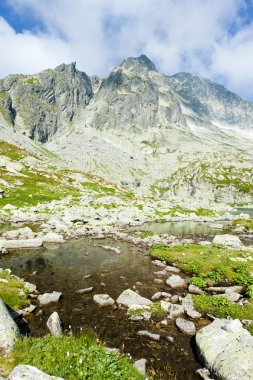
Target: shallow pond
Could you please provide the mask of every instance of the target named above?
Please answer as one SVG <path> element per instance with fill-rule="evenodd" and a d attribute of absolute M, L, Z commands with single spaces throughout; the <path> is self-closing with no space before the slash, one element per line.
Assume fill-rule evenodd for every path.
<path fill-rule="evenodd" d="M 144 231 L 152 231 L 158 234 L 169 234 L 177 236 L 192 235 L 209 235 L 222 234 L 227 233 L 227 230 L 215 229 L 210 227 L 210 223 L 187 221 L 180 222 L 159 222 L 145 223 L 140 226 L 131 228 L 131 230 Z M 216 223 L 219 224 L 219 222 Z"/>
<path fill-rule="evenodd" d="M 63 296 L 60 302 L 43 308 L 43 314 L 36 317 L 36 312 L 28 319 L 31 335 L 40 336 L 46 333 L 46 320 L 53 311 L 58 310 L 65 329 L 69 330 L 70 325 L 74 335 L 78 334 L 81 329 L 95 331 L 102 340 L 110 347 L 115 347 L 126 353 L 130 353 L 135 360 L 142 358 L 148 359 L 148 369 L 155 374 L 154 379 L 198 380 L 195 370 L 201 367 L 194 357 L 193 339 L 178 332 L 173 321 L 169 321 L 167 326 L 161 325 L 158 321 L 150 322 L 134 322 L 126 318 L 126 309 L 122 309 L 110 307 L 102 308 L 96 305 L 93 300 L 93 295 L 99 293 L 106 293 L 116 299 L 123 290 L 133 287 L 137 281 L 144 284 L 135 286 L 142 296 L 150 297 L 156 292 L 162 290 L 177 293 L 168 289 L 165 284 L 159 285 L 154 283 L 155 276 L 154 271 L 161 270 L 150 259 L 145 251 L 123 242 L 116 242 L 112 239 L 93 240 L 89 237 L 74 241 L 70 241 L 60 246 L 50 246 L 35 250 L 13 252 L 0 259 L 0 267 L 11 268 L 14 273 L 37 285 L 40 292 L 62 291 Z M 137 337 L 137 330 L 145 330 L 153 332 L 159 332 L 162 337 L 160 342 L 153 342 L 144 337 Z M 119 246 L 123 252 L 119 255 L 103 249 L 101 245 Z M 95 287 L 92 294 L 77 294 L 76 291 L 90 286 Z M 166 336 L 174 336 L 174 343 L 167 342 Z M 206 320 L 200 320 L 198 325 L 205 324 Z"/>
<path fill-rule="evenodd" d="M 238 215 L 242 213 L 244 214 L 248 214 L 252 220 L 253 218 L 253 208 L 237 208 L 237 209 L 231 212 L 231 214 L 236 215 Z"/>

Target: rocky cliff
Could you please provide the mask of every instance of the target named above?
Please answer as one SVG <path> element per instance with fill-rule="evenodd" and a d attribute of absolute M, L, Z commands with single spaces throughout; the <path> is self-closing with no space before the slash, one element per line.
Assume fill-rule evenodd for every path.
<path fill-rule="evenodd" d="M 123 183 L 138 194 L 151 194 L 176 200 L 183 200 L 187 199 L 191 202 L 250 202 L 252 198 L 252 170 L 253 103 L 246 101 L 218 84 L 192 74 L 184 73 L 168 76 L 158 72 L 154 64 L 145 56 L 126 59 L 105 78 L 101 80 L 96 76 L 90 77 L 76 69 L 75 64 L 64 65 L 33 75 L 11 75 L 0 81 L 0 125 L 2 137 L 10 142 L 19 140 L 34 151 L 34 146 L 29 147 L 29 138 L 46 144 L 47 148 L 66 161 L 69 167 L 98 174 L 108 180 L 118 183 Z M 26 139 L 14 138 L 25 134 Z"/>

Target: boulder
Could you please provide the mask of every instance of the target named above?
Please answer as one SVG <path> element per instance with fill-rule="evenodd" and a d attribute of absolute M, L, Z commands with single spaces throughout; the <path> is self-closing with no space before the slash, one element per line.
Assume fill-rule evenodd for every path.
<path fill-rule="evenodd" d="M 209 325 L 204 327 L 196 333 L 196 342 L 198 354 L 201 360 L 210 371 L 214 378 L 224 380 L 248 380 L 252 379 L 253 367 L 253 338 L 248 331 L 244 328 L 239 320 L 216 319 Z"/>
<path fill-rule="evenodd" d="M 188 286 L 188 291 L 193 294 L 203 294 L 203 292 L 198 286 L 191 284 Z"/>
<path fill-rule="evenodd" d="M 64 380 L 63 378 L 55 377 L 56 376 L 51 376 L 45 373 L 33 366 L 27 365 L 18 365 L 18 366 L 14 368 L 9 377 L 9 380 Z"/>
<path fill-rule="evenodd" d="M 7 308 L 2 300 L 0 298 L 0 351 L 2 351 L 6 354 L 8 354 L 12 349 L 16 340 L 20 335 L 19 329 L 18 328 L 16 324 L 12 318 Z"/>
<path fill-rule="evenodd" d="M 7 249 L 11 249 L 28 248 L 34 248 L 41 247 L 43 244 L 43 240 L 38 238 L 33 238 L 35 239 L 27 239 L 21 240 L 23 239 L 17 240 L 6 240 L 5 243 L 4 247 Z"/>
<path fill-rule="evenodd" d="M 225 234 L 223 235 L 216 235 L 213 240 L 213 244 L 215 244 L 219 246 L 224 246 L 230 248 L 241 248 L 243 245 L 238 236 L 234 235 Z"/>
<path fill-rule="evenodd" d="M 188 335 L 190 335 L 192 336 L 196 334 L 196 328 L 193 322 L 187 320 L 183 318 L 180 317 L 176 319 L 175 323 L 178 329 L 182 332 Z"/>
<path fill-rule="evenodd" d="M 101 306 L 109 306 L 113 305 L 115 301 L 107 294 L 97 294 L 93 296 L 93 300 L 98 304 Z"/>
<path fill-rule="evenodd" d="M 177 288 L 182 288 L 187 286 L 186 281 L 178 275 L 172 275 L 166 280 L 166 284 L 172 288 L 174 289 Z"/>
<path fill-rule="evenodd" d="M 152 304 L 152 301 L 139 295 L 139 294 L 130 289 L 126 289 L 128 290 L 124 290 L 117 299 L 116 302 L 119 304 L 121 304 L 128 307 L 132 305 L 148 305 Z"/>
<path fill-rule="evenodd" d="M 38 300 L 40 304 L 41 305 L 43 306 L 54 302 L 58 302 L 62 294 L 63 293 L 54 291 L 51 293 L 45 293 L 41 295 L 39 295 Z"/>
<path fill-rule="evenodd" d="M 44 235 L 43 239 L 43 243 L 63 243 L 66 241 L 63 238 L 63 236 L 57 233 L 53 232 L 50 232 L 45 235 Z"/>
<path fill-rule="evenodd" d="M 61 321 L 58 313 L 57 312 L 53 312 L 48 319 L 46 324 L 52 336 L 56 337 L 60 337 L 62 334 Z"/>

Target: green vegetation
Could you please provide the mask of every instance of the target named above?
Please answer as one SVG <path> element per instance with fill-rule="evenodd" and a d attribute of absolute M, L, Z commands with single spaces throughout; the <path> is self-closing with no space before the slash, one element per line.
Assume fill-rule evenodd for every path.
<path fill-rule="evenodd" d="M 147 312 L 151 313 L 153 317 L 158 318 L 164 318 L 167 314 L 167 312 L 161 307 L 161 303 L 159 301 L 158 303 L 154 303 L 150 305 L 141 307 L 141 306 L 135 309 L 129 310 L 128 313 L 131 316 L 136 317 L 134 316 L 139 316 L 144 313 Z"/>
<path fill-rule="evenodd" d="M 194 298 L 194 305 L 197 310 L 204 312 L 209 313 L 217 317 L 223 318 L 230 317 L 234 319 L 247 319 L 252 320 L 253 316 L 253 303 L 251 302 L 242 306 L 236 303 L 232 304 L 226 298 L 222 296 L 216 296 L 216 297 L 209 295 L 195 295 Z"/>
<path fill-rule="evenodd" d="M 24 80 L 23 81 L 24 84 L 27 85 L 33 86 L 40 85 L 40 82 L 38 78 L 34 77 L 30 77 Z"/>
<path fill-rule="evenodd" d="M 100 192 L 105 193 L 108 195 L 114 195 L 116 191 L 115 188 L 104 186 L 99 183 L 95 182 L 83 182 L 81 183 L 84 188 L 87 188 L 96 192 Z"/>
<path fill-rule="evenodd" d="M 246 229 L 247 231 L 252 230 L 253 230 L 253 220 L 251 219 L 236 219 L 234 220 L 233 221 L 232 226 L 233 228 L 242 227 Z"/>
<path fill-rule="evenodd" d="M 6 305 L 15 310 L 17 310 L 29 304 L 29 301 L 27 300 L 28 290 L 24 286 L 24 282 L 20 279 L 18 279 L 14 276 L 7 270 L 0 270 L 0 297 Z"/>
<path fill-rule="evenodd" d="M 248 286 L 253 284 L 253 278 L 250 273 L 253 271 L 253 265 L 252 261 L 248 260 L 249 254 L 245 251 L 234 250 L 216 247 L 216 246 L 207 247 L 195 244 L 178 245 L 171 247 L 167 247 L 162 244 L 155 244 L 151 250 L 151 257 L 166 260 L 169 264 L 174 263 L 181 269 L 196 276 L 192 278 L 191 283 L 201 287 L 222 283 L 235 284 L 241 284 Z M 245 262 L 232 261 L 236 258 L 247 260 Z"/>
<path fill-rule="evenodd" d="M 140 380 L 144 378 L 124 356 L 110 352 L 106 352 L 102 345 L 92 337 L 88 335 L 83 335 L 76 337 L 64 336 L 57 338 L 48 335 L 41 338 L 35 338 L 31 337 L 17 340 L 13 353 L 5 361 L 7 367 L 14 367 L 19 364 L 27 364 L 32 365 L 49 374 L 65 378 L 65 380 L 82 380 L 87 379 L 92 380 L 109 380 L 113 379 L 118 380 Z"/>
<path fill-rule="evenodd" d="M 23 149 L 9 143 L 5 141 L 1 140 L 0 141 L 0 155 L 3 155 L 11 159 L 11 160 L 18 161 L 25 157 L 29 156 L 28 152 Z M 30 155 L 32 155 L 31 153 Z"/>
<path fill-rule="evenodd" d="M 80 191 L 72 186 L 70 182 L 69 185 L 66 181 L 67 178 L 59 174 L 34 170 L 31 171 L 27 168 L 20 171 L 20 177 L 15 177 L 3 168 L 0 171 L 1 176 L 4 180 L 13 185 L 13 187 L 8 186 L 5 190 L 4 185 L 3 188 L 6 192 L 6 197 L 1 200 L 0 208 L 7 204 L 11 204 L 20 207 L 35 205 L 39 203 L 51 202 L 53 200 L 58 200 L 70 195 L 74 197 L 80 196 Z M 16 185 L 17 179 L 23 183 Z"/>
<path fill-rule="evenodd" d="M 146 238 L 151 237 L 158 234 L 154 233 L 156 232 L 150 231 L 144 231 L 146 232 L 142 232 L 137 235 L 139 237 L 143 239 Z"/>

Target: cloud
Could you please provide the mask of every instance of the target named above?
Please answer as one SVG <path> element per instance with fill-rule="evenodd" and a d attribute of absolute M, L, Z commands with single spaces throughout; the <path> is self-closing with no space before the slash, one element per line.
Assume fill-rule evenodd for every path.
<path fill-rule="evenodd" d="M 252 26 L 248 18 L 248 0 L 242 0 L 94 0 L 8 0 L 9 5 L 24 22 L 27 17 L 32 17 L 38 21 L 38 27 L 33 30 L 17 33 L 1 18 L 0 23 L 0 49 L 9 53 L 1 57 L 0 76 L 13 72 L 34 72 L 66 62 L 77 61 L 77 67 L 89 74 L 107 75 L 110 70 L 126 57 L 139 55 L 143 53 L 147 54 L 160 70 L 169 75 L 181 71 L 187 71 L 206 76 L 224 83 L 235 92 L 239 92 L 242 96 L 253 97 L 252 82 L 253 38 Z"/>

